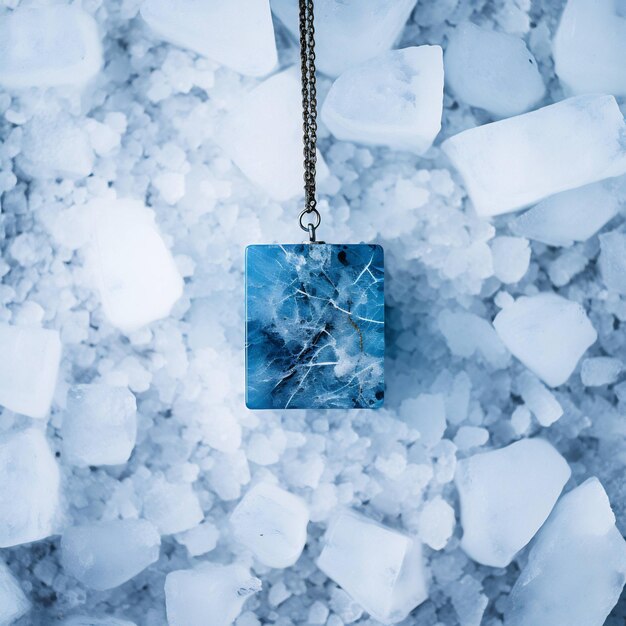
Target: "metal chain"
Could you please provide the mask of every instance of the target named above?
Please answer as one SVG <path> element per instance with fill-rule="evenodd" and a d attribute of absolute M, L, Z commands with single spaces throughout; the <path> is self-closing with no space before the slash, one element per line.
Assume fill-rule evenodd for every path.
<path fill-rule="evenodd" d="M 317 132 L 317 98 L 316 87 L 314 9 L 313 0 L 299 0 L 301 67 L 303 121 L 303 137 L 305 209 L 300 213 L 299 222 L 301 228 L 309 233 L 310 242 L 316 242 L 316 231 L 321 222 L 321 215 L 317 209 L 316 190 L 316 154 Z"/>

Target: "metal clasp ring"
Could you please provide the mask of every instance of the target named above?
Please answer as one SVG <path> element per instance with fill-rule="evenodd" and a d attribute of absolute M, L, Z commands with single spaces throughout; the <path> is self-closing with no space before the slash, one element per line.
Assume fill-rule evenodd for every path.
<path fill-rule="evenodd" d="M 309 210 L 305 209 L 300 213 L 299 218 L 299 223 L 302 230 L 309 233 L 309 239 L 311 243 L 316 243 L 316 229 L 320 226 L 321 220 L 321 216 L 319 211 L 315 208 Z M 314 217 L 313 221 L 304 222 L 305 215 L 313 215 Z"/>

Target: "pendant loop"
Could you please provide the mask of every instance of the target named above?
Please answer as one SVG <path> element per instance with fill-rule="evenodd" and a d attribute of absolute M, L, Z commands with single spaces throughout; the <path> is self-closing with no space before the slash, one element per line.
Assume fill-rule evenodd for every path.
<path fill-rule="evenodd" d="M 321 216 L 319 212 L 316 208 L 308 210 L 306 209 L 302 210 L 299 217 L 299 221 L 301 229 L 309 233 L 310 242 L 316 242 L 316 237 L 315 232 L 320 225 L 321 221 Z M 305 222 L 304 219 L 305 215 L 313 216 L 313 222 L 309 221 Z"/>

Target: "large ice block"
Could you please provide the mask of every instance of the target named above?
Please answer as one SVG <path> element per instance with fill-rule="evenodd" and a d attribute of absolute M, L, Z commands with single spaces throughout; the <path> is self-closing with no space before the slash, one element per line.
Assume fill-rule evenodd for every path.
<path fill-rule="evenodd" d="M 337 76 L 348 68 L 373 57 L 389 49 L 399 36 L 415 5 L 417 0 L 344 0 L 340 3 L 335 0 L 316 0 L 315 4 L 316 66 L 322 72 L 331 76 Z M 298 2 L 294 0 L 271 0 L 272 11 L 278 16 L 296 38 L 298 37 Z"/>
<path fill-rule="evenodd" d="M 100 294 L 103 309 L 106 316 L 113 325 L 125 332 L 131 332 L 169 315 L 173 306 L 182 294 L 183 282 L 170 251 L 163 240 L 155 223 L 154 212 L 138 201 L 129 199 L 107 200 L 99 199 L 91 202 L 87 209 L 90 213 L 91 237 L 87 252 L 89 266 Z"/>
<path fill-rule="evenodd" d="M 492 216 L 517 210 L 539 201 L 550 195 L 623 174 L 626 170 L 626 124 L 614 97 L 606 95 L 590 95 L 571 98 L 529 113 L 464 131 L 446 140 L 442 145 L 444 151 L 461 174 L 476 211 L 480 216 Z"/>
<path fill-rule="evenodd" d="M 321 112 L 322 119 L 329 129 L 338 139 L 360 143 L 388 146 L 393 149 L 406 150 L 421 154 L 429 148 L 440 130 L 443 102 L 443 67 L 442 52 L 440 46 L 420 46 L 390 51 L 347 70 L 334 82 L 324 102 Z"/>
<path fill-rule="evenodd" d="M 22 7 L 0 16 L 0 85 L 9 89 L 63 85 L 79 85 L 85 83 L 99 72 L 102 62 L 102 50 L 97 25 L 94 19 L 77 5 L 67 6 L 57 4 L 48 6 Z"/>
<path fill-rule="evenodd" d="M 141 15 L 155 33 L 167 41 L 196 52 L 245 75 L 260 76 L 268 74 L 277 64 L 277 54 L 271 13 L 268 0 L 144 0 L 141 7 Z"/>
<path fill-rule="evenodd" d="M 507 567 L 514 557 L 532 538 L 548 517 L 571 473 L 568 464 L 552 445 L 539 438 L 521 440 L 504 448 L 474 455 L 460 461 L 456 468 L 455 483 L 459 492 L 463 533 L 461 547 L 473 559 L 481 564 L 496 567 Z"/>
<path fill-rule="evenodd" d="M 549 519 L 539 533 L 530 553 L 529 558 L 510 595 L 504 621 L 505 626 L 602 626 L 620 596 L 626 580 L 626 542 L 615 525 L 615 517 L 604 489 L 596 478 L 591 478 L 564 496 L 557 505 Z"/>
<path fill-rule="evenodd" d="M 47 416 L 53 397 L 57 380 L 61 355 L 61 343 L 58 331 L 31 327 L 23 327 L 0 323 L 0 395 L 0 405 L 33 418 L 43 418 Z"/>
<path fill-rule="evenodd" d="M 422 545 L 418 540 L 386 527 L 350 510 L 342 510 L 331 522 L 325 536 L 325 544 L 317 562 L 319 568 L 340 586 L 375 619 L 387 624 L 402 621 L 417 606 L 428 598 L 427 580 L 422 557 Z"/>
<path fill-rule="evenodd" d="M 30 603 L 27 599 L 18 582 L 4 562 L 0 561 L 0 625 L 7 626 L 14 623 L 20 617 L 27 613 L 30 608 Z"/>
<path fill-rule="evenodd" d="M 58 467 L 54 457 L 42 432 L 33 427 L 19 432 L 6 434 L 0 438 L 0 548 L 9 547 L 43 539 L 54 533 L 58 512 L 60 476 Z"/>
<path fill-rule="evenodd" d="M 626 14 L 622 0 L 568 0 L 553 41 L 553 52 L 556 73 L 566 89 L 573 93 L 608 93 L 618 96 L 626 96 Z"/>

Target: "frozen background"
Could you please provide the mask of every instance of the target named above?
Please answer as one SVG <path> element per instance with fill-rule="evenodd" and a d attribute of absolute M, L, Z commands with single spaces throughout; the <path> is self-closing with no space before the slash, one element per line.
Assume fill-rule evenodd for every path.
<path fill-rule="evenodd" d="M 333 242 L 378 242 L 387 249 L 387 406 L 378 412 L 249 412 L 243 405 L 243 257 L 246 244 L 302 241 L 297 221 L 301 183 L 300 114 L 294 1 L 259 0 L 87 0 L 73 5 L 0 0 L 0 547 L 0 624 L 88 626 L 365 625 L 394 622 L 424 626 L 618 626 L 626 620 L 626 602 L 619 600 L 626 574 L 626 485 L 626 337 L 621 326 L 626 318 L 626 125 L 626 4 L 621 0 L 418 0 L 316 1 L 320 108 L 319 177 L 323 239 Z"/>

